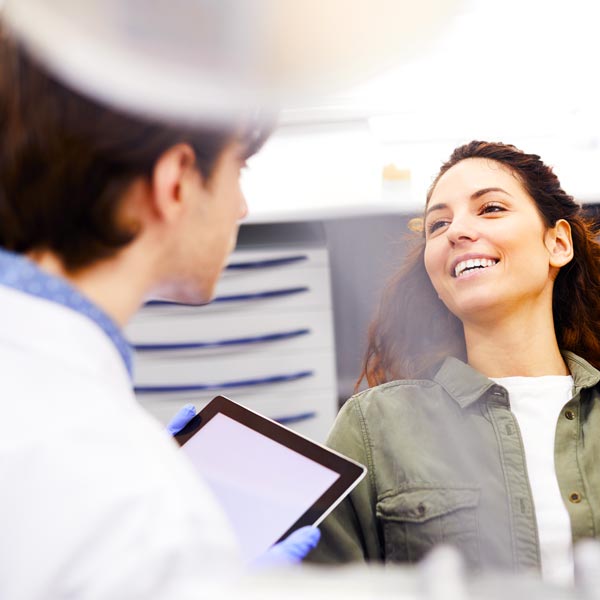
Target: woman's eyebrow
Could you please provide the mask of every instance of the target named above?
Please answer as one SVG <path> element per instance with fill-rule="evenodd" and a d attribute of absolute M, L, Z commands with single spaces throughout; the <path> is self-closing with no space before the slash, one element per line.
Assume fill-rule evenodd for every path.
<path fill-rule="evenodd" d="M 479 198 L 490 192 L 499 192 L 512 197 L 511 194 L 502 188 L 496 187 L 490 187 L 488 188 L 483 188 L 474 192 L 470 197 L 470 200 L 474 200 Z M 433 211 L 446 209 L 449 206 L 445 203 L 439 203 L 429 207 L 426 211 L 425 218 Z"/>
<path fill-rule="evenodd" d="M 425 218 L 432 212 L 436 210 L 442 210 L 446 208 L 447 208 L 447 204 L 443 203 L 439 203 L 429 207 L 426 211 L 425 216 Z"/>
<path fill-rule="evenodd" d="M 490 188 L 485 188 L 478 190 L 472 194 L 470 198 L 473 200 L 479 198 L 484 195 L 491 192 L 500 192 L 512 197 L 507 191 L 501 188 L 497 187 L 488 187 Z"/>

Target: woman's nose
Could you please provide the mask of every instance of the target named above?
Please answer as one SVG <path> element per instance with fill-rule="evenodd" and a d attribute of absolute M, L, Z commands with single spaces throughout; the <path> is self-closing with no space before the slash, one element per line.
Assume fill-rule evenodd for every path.
<path fill-rule="evenodd" d="M 467 241 L 475 241 L 479 236 L 472 218 L 469 216 L 455 216 L 447 228 L 446 233 L 447 238 L 452 245 Z"/>

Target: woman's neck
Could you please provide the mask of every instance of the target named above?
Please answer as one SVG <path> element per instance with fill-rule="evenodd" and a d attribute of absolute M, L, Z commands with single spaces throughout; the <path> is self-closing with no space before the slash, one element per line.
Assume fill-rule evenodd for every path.
<path fill-rule="evenodd" d="M 516 315 L 491 323 L 464 323 L 464 328 L 468 362 L 471 366 L 488 377 L 563 375 L 568 375 L 569 371 L 560 352 L 554 328 L 551 310 L 548 314 L 526 314 Z"/>

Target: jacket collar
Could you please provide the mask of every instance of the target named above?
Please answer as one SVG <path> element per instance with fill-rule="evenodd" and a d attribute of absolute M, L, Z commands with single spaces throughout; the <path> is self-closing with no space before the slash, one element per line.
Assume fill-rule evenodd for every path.
<path fill-rule="evenodd" d="M 562 351 L 562 354 L 573 377 L 574 383 L 575 393 L 579 393 L 580 389 L 590 388 L 596 385 L 600 382 L 600 371 L 594 367 L 584 359 L 569 351 Z"/>
<path fill-rule="evenodd" d="M 437 383 L 463 408 L 466 408 L 478 400 L 493 387 L 498 387 L 495 383 L 459 359 L 452 357 L 447 357 L 443 362 L 433 379 Z"/>
<path fill-rule="evenodd" d="M 503 388 L 465 363 L 453 357 L 447 357 L 443 362 L 433 378 L 462 408 L 466 408 L 483 397 L 488 393 Z M 582 358 L 569 351 L 563 351 L 562 353 L 574 381 L 574 394 L 579 393 L 583 389 L 592 387 L 600 382 L 600 371 L 595 368 Z"/>

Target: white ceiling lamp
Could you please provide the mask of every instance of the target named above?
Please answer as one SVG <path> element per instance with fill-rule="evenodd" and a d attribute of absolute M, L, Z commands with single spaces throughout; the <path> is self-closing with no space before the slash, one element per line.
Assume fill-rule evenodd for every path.
<path fill-rule="evenodd" d="M 77 88 L 102 100 L 137 111 L 195 121 L 229 119 L 253 105 L 273 106 L 335 89 L 348 84 L 415 54 L 432 38 L 457 10 L 462 0 L 232 0 L 4 0 L 4 18 L 26 45 L 60 77 Z"/>

